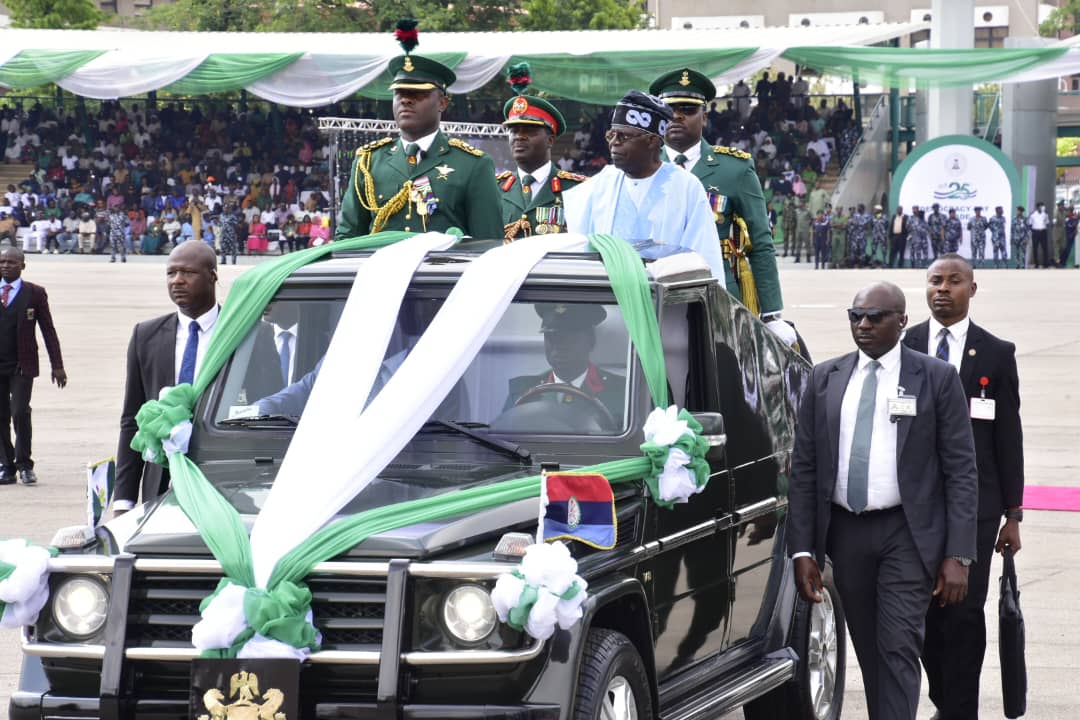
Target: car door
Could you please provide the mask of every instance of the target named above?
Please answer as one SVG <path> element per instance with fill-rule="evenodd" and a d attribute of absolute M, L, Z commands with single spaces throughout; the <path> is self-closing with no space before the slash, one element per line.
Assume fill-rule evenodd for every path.
<path fill-rule="evenodd" d="M 728 609 L 728 548 L 725 536 L 717 530 L 729 515 L 730 497 L 727 470 L 722 449 L 710 451 L 711 478 L 704 491 L 669 509 L 655 507 L 655 523 L 659 552 L 652 565 L 652 587 L 656 627 L 655 662 L 660 681 L 719 653 L 725 644 Z M 672 403 L 693 412 L 719 412 L 714 376 L 714 350 L 705 289 L 698 287 L 666 293 L 661 310 L 661 327 Z"/>

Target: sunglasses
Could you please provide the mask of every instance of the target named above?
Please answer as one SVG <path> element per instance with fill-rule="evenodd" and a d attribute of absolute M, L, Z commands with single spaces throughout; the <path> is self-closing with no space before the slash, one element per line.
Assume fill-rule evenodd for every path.
<path fill-rule="evenodd" d="M 605 133 L 605 139 L 608 144 L 621 144 L 642 138 L 647 136 L 647 133 L 641 132 L 635 132 L 631 133 L 619 130 L 610 130 Z"/>
<path fill-rule="evenodd" d="M 850 322 L 854 324 L 861 322 L 864 318 L 868 319 L 872 324 L 879 324 L 888 316 L 894 314 L 898 314 L 898 311 L 877 309 L 851 308 L 847 310 L 847 312 Z"/>

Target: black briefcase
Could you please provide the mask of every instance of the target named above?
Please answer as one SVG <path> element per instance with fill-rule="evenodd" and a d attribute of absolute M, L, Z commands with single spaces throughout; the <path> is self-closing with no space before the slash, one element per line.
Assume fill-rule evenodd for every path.
<path fill-rule="evenodd" d="M 1024 715 L 1026 710 L 1027 678 L 1025 656 L 1025 625 L 1019 602 L 1020 593 L 1018 589 L 1013 555 L 1010 547 L 1006 546 L 1003 555 L 1003 569 L 1000 581 L 999 614 L 999 655 L 1001 670 L 1004 713 L 1006 718 L 1018 718 Z"/>

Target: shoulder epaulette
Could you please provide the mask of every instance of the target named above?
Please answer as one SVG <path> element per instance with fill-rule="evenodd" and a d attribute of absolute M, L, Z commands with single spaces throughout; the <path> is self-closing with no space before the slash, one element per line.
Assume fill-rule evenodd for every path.
<path fill-rule="evenodd" d="M 496 179 L 501 182 L 507 179 L 513 175 L 512 171 L 504 171 L 496 175 Z"/>
<path fill-rule="evenodd" d="M 357 156 L 363 152 L 368 152 L 372 150 L 394 142 L 395 138 L 391 136 L 392 137 L 386 137 L 367 143 L 356 150 Z"/>
<path fill-rule="evenodd" d="M 472 146 L 463 140 L 456 138 L 452 138 L 448 141 L 450 146 L 455 147 L 475 156 L 480 157 L 486 156 L 484 152 Z"/>
<path fill-rule="evenodd" d="M 577 182 L 583 182 L 587 180 L 588 176 L 563 170 L 559 170 L 556 176 L 562 179 L 571 180 Z"/>
<path fill-rule="evenodd" d="M 743 160 L 749 160 L 753 157 L 751 154 L 733 147 L 725 146 L 713 146 L 713 151 L 718 154 L 728 155 Z"/>

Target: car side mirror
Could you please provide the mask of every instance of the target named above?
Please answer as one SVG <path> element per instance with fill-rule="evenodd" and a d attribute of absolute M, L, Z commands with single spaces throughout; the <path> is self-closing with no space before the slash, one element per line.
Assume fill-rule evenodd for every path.
<path fill-rule="evenodd" d="M 727 439 L 726 435 L 723 414 L 715 412 L 695 412 L 691 415 L 702 427 L 701 435 L 709 442 L 710 447 L 724 449 Z"/>

